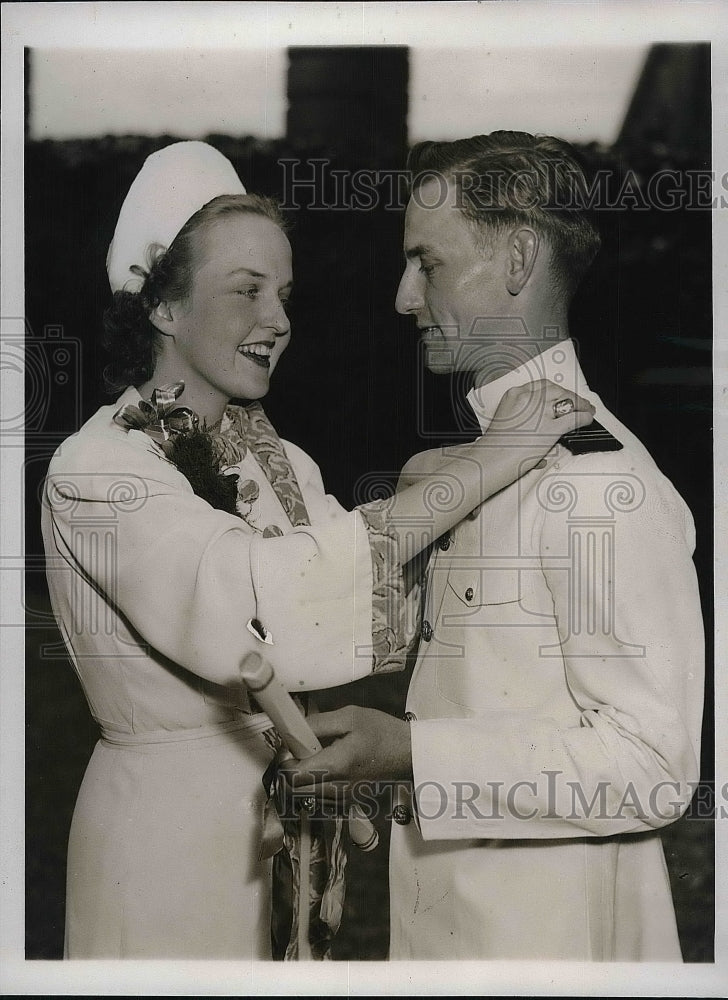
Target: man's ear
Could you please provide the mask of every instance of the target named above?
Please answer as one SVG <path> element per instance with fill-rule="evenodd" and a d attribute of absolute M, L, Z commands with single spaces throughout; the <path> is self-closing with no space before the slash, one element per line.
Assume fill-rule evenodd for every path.
<path fill-rule="evenodd" d="M 149 319 L 152 325 L 162 333 L 167 335 L 171 333 L 174 320 L 173 314 L 170 305 L 166 302 L 161 302 L 150 312 Z"/>
<path fill-rule="evenodd" d="M 506 282 L 506 287 L 511 295 L 518 295 L 526 285 L 532 273 L 540 248 L 540 240 L 538 235 L 532 228 L 523 226 L 515 230 L 510 234 L 508 242 L 508 256 Z"/>

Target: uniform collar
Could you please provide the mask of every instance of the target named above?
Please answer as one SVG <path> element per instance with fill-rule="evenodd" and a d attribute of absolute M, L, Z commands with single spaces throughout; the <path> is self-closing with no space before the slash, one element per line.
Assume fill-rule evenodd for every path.
<path fill-rule="evenodd" d="M 591 400 L 592 395 L 578 361 L 572 339 L 561 341 L 537 355 L 522 365 L 493 381 L 471 390 L 467 395 L 467 399 L 474 412 L 482 430 L 486 430 L 492 419 L 504 394 L 508 389 L 543 379 L 548 379 Z"/>

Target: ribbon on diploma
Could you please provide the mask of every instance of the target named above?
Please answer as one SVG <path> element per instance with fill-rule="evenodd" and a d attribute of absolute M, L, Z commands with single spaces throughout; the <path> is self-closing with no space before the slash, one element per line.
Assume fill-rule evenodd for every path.
<path fill-rule="evenodd" d="M 272 880 L 273 908 L 271 923 L 272 957 L 276 960 L 294 961 L 303 959 L 326 960 L 331 958 L 331 943 L 339 928 L 343 914 L 346 887 L 345 880 L 347 853 L 342 840 L 344 818 L 317 815 L 305 799 L 294 802 L 291 792 L 279 775 L 278 766 L 283 750 L 276 729 L 264 732 L 265 741 L 278 752 L 262 777 L 267 794 L 260 851 L 261 859 L 273 858 Z"/>

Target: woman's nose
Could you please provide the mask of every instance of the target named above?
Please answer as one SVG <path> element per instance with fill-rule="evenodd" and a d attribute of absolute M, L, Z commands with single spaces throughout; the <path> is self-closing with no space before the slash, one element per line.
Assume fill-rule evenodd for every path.
<path fill-rule="evenodd" d="M 398 313 L 403 314 L 413 313 L 422 308 L 423 302 L 423 298 L 417 279 L 417 275 L 413 273 L 408 265 L 405 270 L 400 281 L 395 301 L 395 308 Z"/>
<path fill-rule="evenodd" d="M 290 332 L 290 321 L 285 309 L 284 305 L 277 297 L 270 305 L 268 313 L 265 320 L 264 325 L 273 330 L 274 334 L 279 337 L 284 335 Z"/>

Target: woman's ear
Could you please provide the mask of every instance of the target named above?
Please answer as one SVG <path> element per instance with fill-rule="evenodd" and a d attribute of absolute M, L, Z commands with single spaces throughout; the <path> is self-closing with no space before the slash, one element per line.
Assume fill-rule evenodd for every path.
<path fill-rule="evenodd" d="M 540 240 L 538 234 L 529 227 L 521 227 L 510 234 L 508 246 L 508 266 L 506 278 L 506 286 L 511 295 L 518 295 L 526 285 L 532 273 L 540 248 Z"/>
<path fill-rule="evenodd" d="M 161 302 L 150 312 L 149 319 L 152 325 L 162 333 L 167 335 L 171 333 L 174 319 L 170 305 L 166 302 Z"/>

